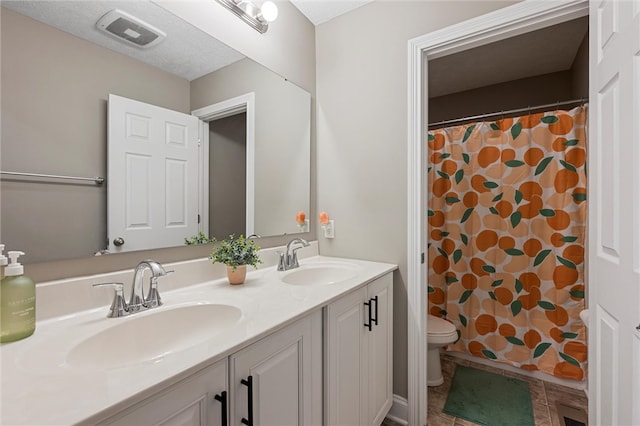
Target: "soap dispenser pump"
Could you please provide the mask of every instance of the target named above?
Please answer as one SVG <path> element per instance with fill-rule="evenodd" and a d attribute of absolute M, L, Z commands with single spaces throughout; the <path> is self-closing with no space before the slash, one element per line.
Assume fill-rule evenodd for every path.
<path fill-rule="evenodd" d="M 4 268 L 8 263 L 8 259 L 4 254 L 5 245 L 4 244 L 0 244 L 0 280 L 4 278 Z"/>
<path fill-rule="evenodd" d="M 5 276 L 0 282 L 0 343 L 16 341 L 27 337 L 33 334 L 35 330 L 35 284 L 32 279 L 24 275 L 24 267 L 18 261 L 19 256 L 24 255 L 24 252 L 16 251 L 9 251 L 8 254 L 10 261 L 9 265 L 5 267 Z"/>

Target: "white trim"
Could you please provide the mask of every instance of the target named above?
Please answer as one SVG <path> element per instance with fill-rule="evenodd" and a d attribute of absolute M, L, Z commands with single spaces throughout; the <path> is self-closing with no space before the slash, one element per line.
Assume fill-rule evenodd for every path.
<path fill-rule="evenodd" d="M 408 226 L 408 425 L 425 425 L 427 416 L 426 349 L 427 296 L 426 267 L 420 261 L 420 255 L 426 250 L 425 207 L 423 202 L 426 186 L 425 131 L 426 125 L 421 118 L 428 116 L 427 107 L 423 102 L 427 99 L 427 65 L 426 61 L 556 24 L 588 15 L 588 0 L 545 1 L 527 0 L 520 3 L 453 25 L 408 41 Z"/>
<path fill-rule="evenodd" d="M 250 92 L 233 98 L 192 111 L 192 114 L 205 122 L 223 118 L 243 112 L 246 112 L 246 225 L 245 236 L 255 234 L 255 122 L 255 92 Z M 201 168 L 204 174 L 200 177 L 200 181 L 203 182 L 203 190 L 208 191 L 208 179 L 205 178 L 208 174 L 208 166 Z M 206 124 L 203 124 L 203 132 L 206 136 L 202 140 L 207 142 L 202 153 L 208 157 L 208 132 L 205 128 Z M 208 209 L 206 209 L 207 217 L 202 219 L 208 223 Z M 204 193 L 202 193 L 202 198 L 204 201 Z M 206 211 L 203 209 L 203 216 Z"/>
<path fill-rule="evenodd" d="M 406 399 L 394 394 L 393 397 L 393 404 L 386 417 L 396 423 L 403 425 L 408 425 L 407 416 L 407 410 L 408 404 Z"/>

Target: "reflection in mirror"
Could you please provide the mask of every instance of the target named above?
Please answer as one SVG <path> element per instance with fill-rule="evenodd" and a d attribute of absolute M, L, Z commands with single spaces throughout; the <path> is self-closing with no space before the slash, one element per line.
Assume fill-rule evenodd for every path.
<path fill-rule="evenodd" d="M 309 212 L 309 141 L 310 99 L 309 94 L 201 32 L 153 3 L 142 1 L 41 2 L 25 1 L 3 1 L 1 14 L 2 94 L 2 142 L 0 160 L 0 170 L 78 176 L 105 176 L 107 172 L 107 98 L 110 93 L 187 114 L 240 95 L 255 93 L 255 106 L 253 170 L 246 169 L 251 153 L 245 152 L 244 171 L 240 165 L 232 169 L 237 176 L 218 170 L 220 163 L 229 169 L 232 160 L 212 146 L 208 153 L 211 162 L 205 162 L 211 174 L 201 182 L 210 189 L 200 195 L 201 229 L 222 239 L 228 233 L 254 233 L 267 236 L 301 232 L 294 218 L 299 210 Z M 1 176 L 0 238 L 7 248 L 26 251 L 25 264 L 90 256 L 112 245 L 113 236 L 107 234 L 107 191 L 110 181 L 107 175 L 106 184 Z M 163 30 L 168 36 L 160 44 L 146 50 L 126 45 L 95 30 L 95 22 L 113 8 L 119 8 Z M 268 77 L 235 74 L 229 71 L 243 66 L 257 69 L 304 99 L 305 107 L 289 109 L 283 101 L 289 96 L 277 94 L 274 88 L 251 84 L 267 82 Z M 245 219 L 217 230 L 219 198 L 231 217 Z M 253 185 L 253 232 L 247 232 L 249 198 L 246 189 Z M 199 136 L 204 139 L 221 126 L 217 121 L 204 121 L 207 131 Z M 285 114 L 278 119 L 268 118 L 261 124 L 263 106 L 267 114 L 281 111 Z M 230 191 L 236 185 L 244 188 L 243 195 L 221 195 L 220 190 Z M 288 148 L 283 145 L 295 127 L 297 133 Z M 208 58 L 224 59 L 222 64 L 209 65 Z M 219 75 L 230 74 L 232 79 L 225 83 Z M 242 177 L 253 176 L 253 182 L 242 183 Z M 176 52 L 189 55 L 175 59 Z M 183 239 L 170 245 L 183 245 Z M 245 129 L 252 127 L 245 118 Z M 277 99 L 276 103 L 266 103 L 268 99 Z M 211 205 L 205 201 L 210 193 Z M 61 28 L 69 23 L 73 28 Z"/>

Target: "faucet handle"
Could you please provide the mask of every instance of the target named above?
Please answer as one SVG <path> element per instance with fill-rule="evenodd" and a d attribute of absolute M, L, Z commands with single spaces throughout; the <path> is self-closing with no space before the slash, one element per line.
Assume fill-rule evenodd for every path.
<path fill-rule="evenodd" d="M 129 314 L 126 302 L 124 298 L 124 284 L 119 282 L 114 282 L 110 283 L 103 283 L 93 284 L 94 287 L 99 287 L 106 286 L 114 288 L 115 291 L 113 300 L 107 317 L 112 318 L 121 317 L 125 316 Z"/>
<path fill-rule="evenodd" d="M 281 251 L 277 251 L 279 258 L 277 269 L 279 271 L 285 271 L 287 268 L 287 262 L 285 253 Z"/>
<path fill-rule="evenodd" d="M 174 269 L 169 271 L 164 271 L 164 274 L 159 276 L 152 276 L 150 279 L 149 293 L 145 300 L 146 308 L 153 308 L 162 305 L 161 298 L 158 289 L 158 279 L 174 273 Z"/>

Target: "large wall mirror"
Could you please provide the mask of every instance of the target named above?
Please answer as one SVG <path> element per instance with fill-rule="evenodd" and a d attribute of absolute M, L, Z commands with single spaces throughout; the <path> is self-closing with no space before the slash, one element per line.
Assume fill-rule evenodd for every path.
<path fill-rule="evenodd" d="M 102 185 L 93 181 L 6 175 L 1 175 L 0 240 L 8 249 L 26 251 L 25 264 L 79 258 L 116 251 L 108 226 L 108 189 L 113 176 L 108 176 L 108 99 L 110 94 L 200 118 L 197 141 L 205 145 L 198 166 L 201 178 L 194 190 L 199 191 L 199 229 L 220 239 L 230 234 L 256 234 L 262 237 L 306 232 L 295 220 L 297 211 L 310 212 L 310 94 L 283 78 L 233 50 L 150 1 L 3 1 L 1 7 L 2 98 L 1 103 L 2 136 L 0 169 L 4 171 L 91 178 L 99 176 L 107 178 Z M 150 48 L 131 46 L 97 29 L 96 21 L 113 9 L 119 9 L 167 33 L 163 40 Z M 172 242 L 153 243 L 144 249 L 181 245 L 194 233 L 192 228 Z M 156 189 L 147 194 L 152 197 L 162 192 Z M 252 98 L 250 103 L 237 101 Z"/>

